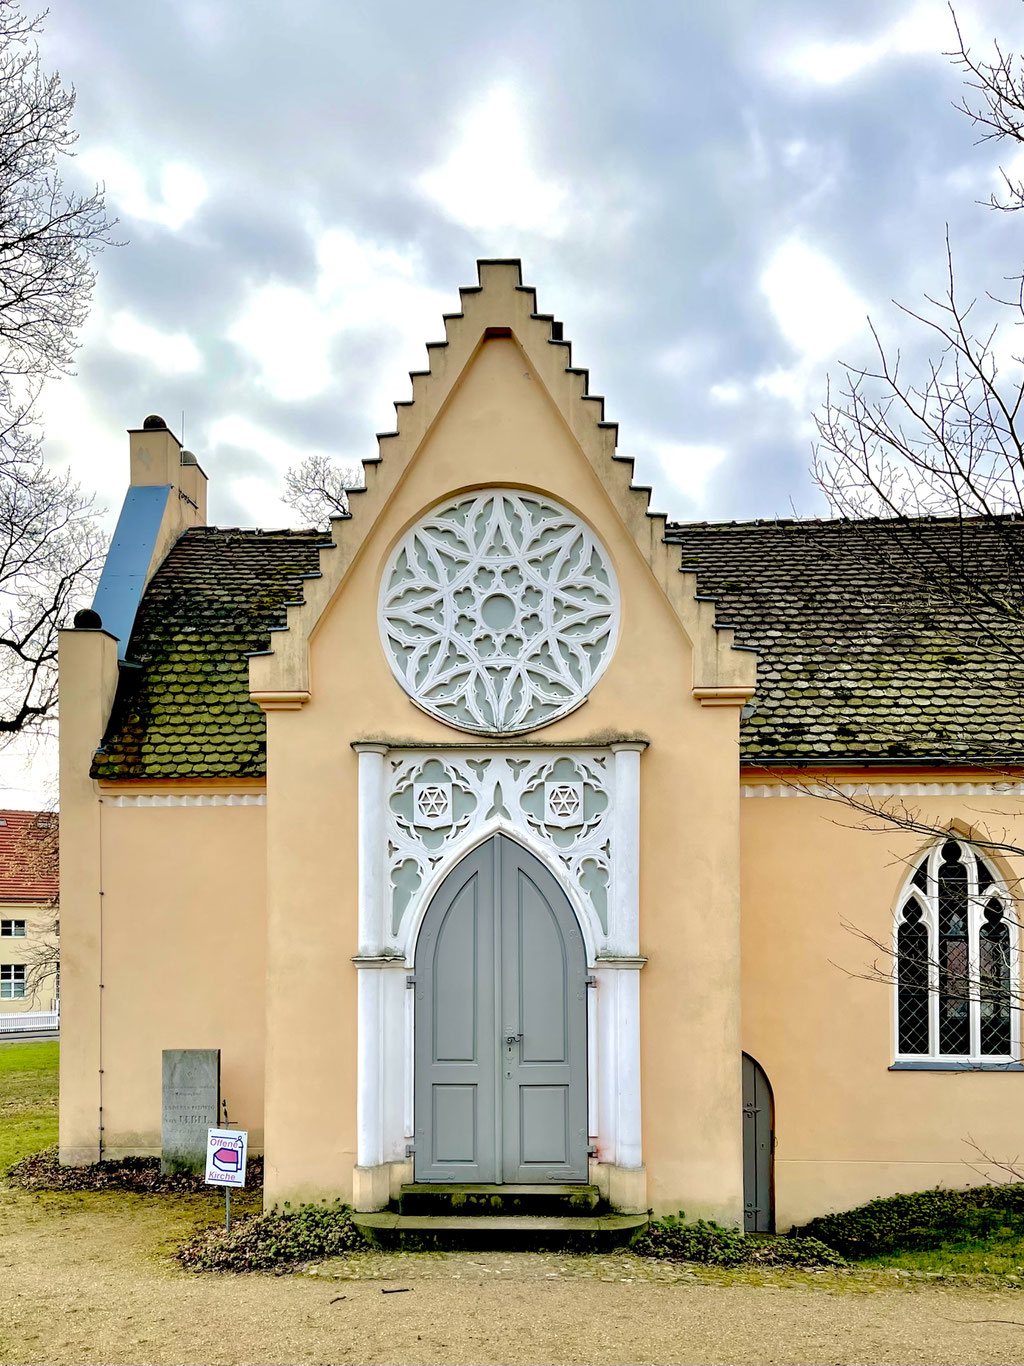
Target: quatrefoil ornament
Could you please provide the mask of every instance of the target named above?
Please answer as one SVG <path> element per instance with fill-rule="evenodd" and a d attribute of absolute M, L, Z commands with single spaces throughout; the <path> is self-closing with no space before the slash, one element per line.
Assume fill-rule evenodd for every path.
<path fill-rule="evenodd" d="M 380 593 L 380 634 L 393 673 L 408 695 L 429 713 L 460 729 L 487 734 L 516 734 L 545 724 L 571 711 L 586 699 L 609 661 L 616 642 L 619 611 L 618 588 L 609 558 L 589 527 L 568 510 L 548 498 L 510 490 L 489 490 L 461 497 L 433 511 L 402 539 L 386 567 Z"/>

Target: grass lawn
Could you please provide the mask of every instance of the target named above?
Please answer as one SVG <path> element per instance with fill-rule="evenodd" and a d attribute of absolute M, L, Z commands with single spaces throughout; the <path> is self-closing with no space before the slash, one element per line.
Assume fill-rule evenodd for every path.
<path fill-rule="evenodd" d="M 13 1041 L 0 1043 L 0 1174 L 16 1161 L 30 1153 L 38 1151 L 56 1142 L 58 1134 L 58 1071 L 59 1043 L 55 1041 Z"/>
<path fill-rule="evenodd" d="M 1018 1277 L 1024 1282 L 1024 1236 L 1016 1232 L 1007 1232 L 1007 1235 L 948 1242 L 935 1249 L 899 1252 L 858 1261 L 855 1265 L 869 1267 L 887 1267 L 920 1272 L 968 1276 L 978 1274 L 989 1274 Z"/>

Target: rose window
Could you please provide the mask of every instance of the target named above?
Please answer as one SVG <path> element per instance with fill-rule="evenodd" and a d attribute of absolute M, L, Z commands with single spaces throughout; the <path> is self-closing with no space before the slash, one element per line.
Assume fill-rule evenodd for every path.
<path fill-rule="evenodd" d="M 540 726 L 570 712 L 586 698 L 606 666 L 614 648 L 618 623 L 618 595 L 613 569 L 591 530 L 573 514 L 545 497 L 506 490 L 491 490 L 462 497 L 434 511 L 405 536 L 390 559 L 381 586 L 381 633 L 391 667 L 405 691 L 429 713 L 461 729 L 485 733 L 514 733 Z"/>

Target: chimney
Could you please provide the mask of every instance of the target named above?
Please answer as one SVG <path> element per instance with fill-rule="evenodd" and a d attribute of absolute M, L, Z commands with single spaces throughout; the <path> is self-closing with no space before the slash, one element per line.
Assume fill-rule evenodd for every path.
<path fill-rule="evenodd" d="M 118 639 L 118 661 L 124 661 L 138 605 L 146 585 L 174 543 L 188 529 L 207 525 L 207 479 L 193 454 L 183 449 L 162 418 L 151 414 L 138 429 L 129 429 L 130 483 L 91 608 L 99 621 L 89 629 L 101 629 Z"/>
<path fill-rule="evenodd" d="M 207 510 L 206 503 L 207 479 L 193 454 L 182 449 L 180 442 L 169 430 L 163 418 L 157 415 L 149 415 L 140 429 L 129 429 L 130 447 L 130 487 L 153 486 L 171 487 L 176 493 L 181 519 L 179 531 L 191 526 L 206 525 Z"/>

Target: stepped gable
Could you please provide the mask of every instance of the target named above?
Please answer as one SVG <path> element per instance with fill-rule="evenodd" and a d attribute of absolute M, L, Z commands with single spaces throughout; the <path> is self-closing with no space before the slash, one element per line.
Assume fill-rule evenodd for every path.
<path fill-rule="evenodd" d="M 741 757 L 745 764 L 875 761 L 991 764 L 1024 762 L 1024 615 L 1020 567 L 1024 553 L 1024 520 L 1009 517 L 996 519 L 917 519 L 906 525 L 905 549 L 896 549 L 891 524 L 832 521 L 769 521 L 667 525 L 666 539 L 682 547 L 682 569 L 696 572 L 699 591 L 717 600 L 718 621 L 733 625 L 736 640 L 758 651 L 758 687 L 742 728 Z M 975 582 L 1007 605 L 1001 612 L 966 592 L 952 598 L 913 586 L 910 557 L 948 564 L 952 583 Z M 1008 624 L 1015 614 L 1022 624 L 1018 649 Z M 996 650 L 988 626 L 1010 647 Z"/>
<path fill-rule="evenodd" d="M 301 601 L 303 582 L 318 574 L 319 549 L 329 538 L 321 531 L 276 531 L 192 528 L 179 538 L 146 588 L 134 624 L 107 733 L 93 761 L 91 776 L 101 779 L 168 779 L 264 776 L 266 752 L 265 714 L 249 699 L 248 654 L 268 648 L 271 630 L 284 624 L 287 603 Z"/>
<path fill-rule="evenodd" d="M 664 539 L 665 515 L 651 509 L 651 487 L 633 483 L 634 459 L 617 451 L 618 423 L 606 419 L 604 397 L 589 391 L 589 370 L 576 365 L 561 322 L 538 309 L 535 289 L 523 284 L 519 258 L 479 259 L 476 284 L 459 289 L 460 310 L 443 315 L 445 339 L 426 343 L 429 368 L 410 372 L 411 398 L 395 401 L 395 430 L 377 433 L 378 454 L 362 459 L 363 487 L 350 491 L 351 524 L 321 559 L 322 580 L 310 588 L 302 605 L 288 611 L 286 628 L 292 640 L 275 639 L 271 650 L 251 662 L 251 695 L 269 708 L 302 706 L 310 697 L 308 640 L 370 533 L 484 340 L 498 338 L 512 339 L 552 401 L 608 495 L 678 617 L 694 648 L 693 693 L 706 705 L 739 705 L 753 691 L 756 662 L 747 647 L 735 646 L 731 629 L 716 622 L 714 604 L 694 597 L 694 576 L 680 572 L 678 560 Z"/>

